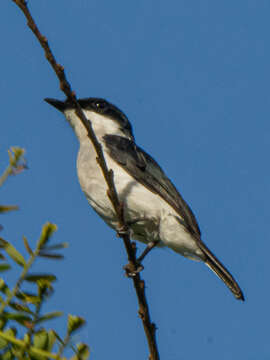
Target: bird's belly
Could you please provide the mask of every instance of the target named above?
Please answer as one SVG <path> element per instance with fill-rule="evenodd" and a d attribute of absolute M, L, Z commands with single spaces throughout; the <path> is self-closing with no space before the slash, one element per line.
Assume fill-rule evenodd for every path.
<path fill-rule="evenodd" d="M 114 174 L 114 180 L 116 188 L 120 201 L 124 203 L 125 219 L 130 226 L 132 238 L 146 243 L 150 241 L 159 241 L 159 224 L 161 205 L 164 201 L 158 196 L 147 189 L 133 178 L 110 158 L 106 157 L 108 168 L 113 170 Z M 86 150 L 79 151 L 77 162 L 77 169 L 79 181 L 82 189 L 89 203 L 92 207 L 106 222 L 112 228 L 117 229 L 117 219 L 111 203 L 107 195 L 107 185 L 99 167 L 96 162 L 96 158 L 91 148 Z"/>
<path fill-rule="evenodd" d="M 157 194 L 150 191 L 146 187 L 139 183 L 109 157 L 105 155 L 108 168 L 113 170 L 114 174 L 114 180 L 116 188 L 120 201 L 124 203 L 124 209 L 125 219 L 130 226 L 132 238 L 145 243 L 152 241 L 159 241 L 161 246 L 167 246 L 179 253 L 187 257 L 194 259 L 199 259 L 202 255 L 201 251 L 192 237 L 186 230 L 179 220 L 179 216 L 171 206 Z M 107 195 L 107 186 L 102 173 L 96 162 L 96 157 L 89 145 L 88 149 L 79 152 L 77 163 L 78 176 L 81 187 L 86 196 L 88 201 L 93 208 L 106 222 L 112 228 L 117 229 L 118 222 L 111 203 Z"/>
<path fill-rule="evenodd" d="M 181 221 L 178 215 L 172 212 L 168 212 L 164 211 L 161 218 L 160 225 L 160 236 L 164 244 L 172 249 L 176 252 L 184 256 L 193 260 L 200 260 L 204 258 L 204 255 L 198 246 L 196 241 L 181 223 Z"/>

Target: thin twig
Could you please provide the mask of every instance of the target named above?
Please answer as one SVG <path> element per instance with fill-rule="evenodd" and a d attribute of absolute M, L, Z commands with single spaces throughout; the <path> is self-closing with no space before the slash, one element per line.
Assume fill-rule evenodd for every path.
<path fill-rule="evenodd" d="M 61 359 L 61 357 L 64 351 L 66 346 L 67 346 L 70 341 L 70 335 L 71 334 L 67 333 L 64 340 L 63 339 L 63 343 L 59 346 L 59 349 L 57 353 L 57 360 Z"/>
<path fill-rule="evenodd" d="M 10 164 L 5 170 L 1 177 L 0 178 L 0 187 L 2 186 L 9 176 L 10 175 L 12 174 L 12 167 Z"/>
<path fill-rule="evenodd" d="M 137 269 L 136 254 L 136 248 L 132 244 L 128 232 L 128 228 L 125 222 L 124 215 L 124 210 L 122 204 L 121 204 L 115 187 L 112 170 L 108 169 L 102 149 L 102 148 L 94 132 L 91 124 L 86 118 L 76 98 L 75 92 L 72 89 L 65 75 L 64 68 L 62 65 L 58 64 L 48 44 L 47 38 L 41 34 L 28 8 L 25 0 L 12 0 L 23 12 L 27 20 L 27 24 L 37 38 L 45 53 L 45 56 L 55 72 L 60 82 L 60 88 L 65 94 L 67 98 L 74 106 L 76 110 L 76 113 L 87 130 L 88 136 L 94 146 L 97 156 L 97 161 L 101 169 L 108 187 L 107 193 L 118 218 L 119 235 L 123 240 L 127 253 L 129 262 L 129 266 L 133 269 Z M 156 327 L 151 321 L 149 310 L 145 294 L 145 287 L 144 282 L 141 278 L 139 273 L 132 277 L 138 299 L 139 307 L 139 315 L 142 320 L 144 329 L 147 339 L 150 353 L 149 360 L 159 360 L 159 356 L 156 339 Z"/>
<path fill-rule="evenodd" d="M 35 328 L 37 324 L 37 320 L 38 321 L 41 309 L 43 298 L 41 291 L 41 288 L 38 284 L 38 292 L 40 299 L 35 305 L 35 310 L 33 318 L 32 324 L 29 329 L 28 333 L 29 339 L 30 344 L 32 341 L 33 336 L 35 332 Z"/>

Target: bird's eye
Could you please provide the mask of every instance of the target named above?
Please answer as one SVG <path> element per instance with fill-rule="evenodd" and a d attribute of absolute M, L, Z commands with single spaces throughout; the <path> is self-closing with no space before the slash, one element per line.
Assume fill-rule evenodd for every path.
<path fill-rule="evenodd" d="M 97 110 L 101 110 L 101 111 L 105 109 L 106 107 L 106 103 L 101 101 L 97 101 L 95 104 L 95 106 Z"/>

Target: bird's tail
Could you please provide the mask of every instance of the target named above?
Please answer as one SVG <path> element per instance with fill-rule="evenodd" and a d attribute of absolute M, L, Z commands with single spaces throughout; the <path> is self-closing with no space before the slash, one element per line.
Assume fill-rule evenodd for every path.
<path fill-rule="evenodd" d="M 236 298 L 236 299 L 244 301 L 244 296 L 242 291 L 238 284 L 233 277 L 229 272 L 222 264 L 212 253 L 206 246 L 205 244 L 200 241 L 199 246 L 205 255 L 205 264 L 222 280 L 231 291 Z"/>

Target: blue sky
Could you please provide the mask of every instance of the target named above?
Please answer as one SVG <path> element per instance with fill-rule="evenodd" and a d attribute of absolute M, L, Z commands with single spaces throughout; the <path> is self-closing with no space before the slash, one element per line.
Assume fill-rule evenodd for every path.
<path fill-rule="evenodd" d="M 269 296 L 269 185 L 269 69 L 270 59 L 269 36 L 270 1 L 241 0 L 237 1 L 135 1 L 87 0 L 40 2 L 29 1 L 29 6 L 42 32 L 46 35 L 59 62 L 65 66 L 68 78 L 79 97 L 96 96 L 104 97 L 121 108 L 132 122 L 137 142 L 158 161 L 193 209 L 200 225 L 204 241 L 230 270 L 239 282 L 246 296 L 246 303 L 237 302 L 224 285 L 203 265 L 185 259 L 169 250 L 156 250 L 146 258 L 142 275 L 147 284 L 147 294 L 153 320 L 158 326 L 157 336 L 161 358 L 168 360 L 207 358 L 211 359 L 267 359 L 270 355 Z M 2 1 L 0 15 L 1 49 L 0 89 L 2 102 L 1 111 L 0 163 L 3 170 L 7 160 L 7 150 L 12 144 L 26 148 L 29 170 L 9 180 L 1 190 L 1 204 L 19 204 L 20 211 L 3 216 L 1 223 L 5 226 L 1 235 L 22 250 L 22 235 L 26 235 L 32 245 L 36 242 L 42 225 L 49 220 L 59 225 L 54 241 L 68 241 L 70 246 L 65 252 L 65 261 L 56 263 L 43 261 L 35 269 L 55 272 L 58 276 L 57 291 L 46 311 L 55 309 L 85 317 L 88 325 L 77 336 L 90 345 L 93 360 L 112 358 L 146 359 L 148 352 L 141 324 L 137 314 L 136 298 L 131 283 L 123 274 L 122 266 L 127 262 L 123 244 L 91 209 L 79 187 L 76 172 L 77 140 L 62 115 L 42 101 L 46 97 L 64 98 L 54 75 L 43 56 L 43 51 L 26 26 L 24 18 L 13 1 Z M 65 327 L 65 319 L 52 324 L 60 333 Z"/>

